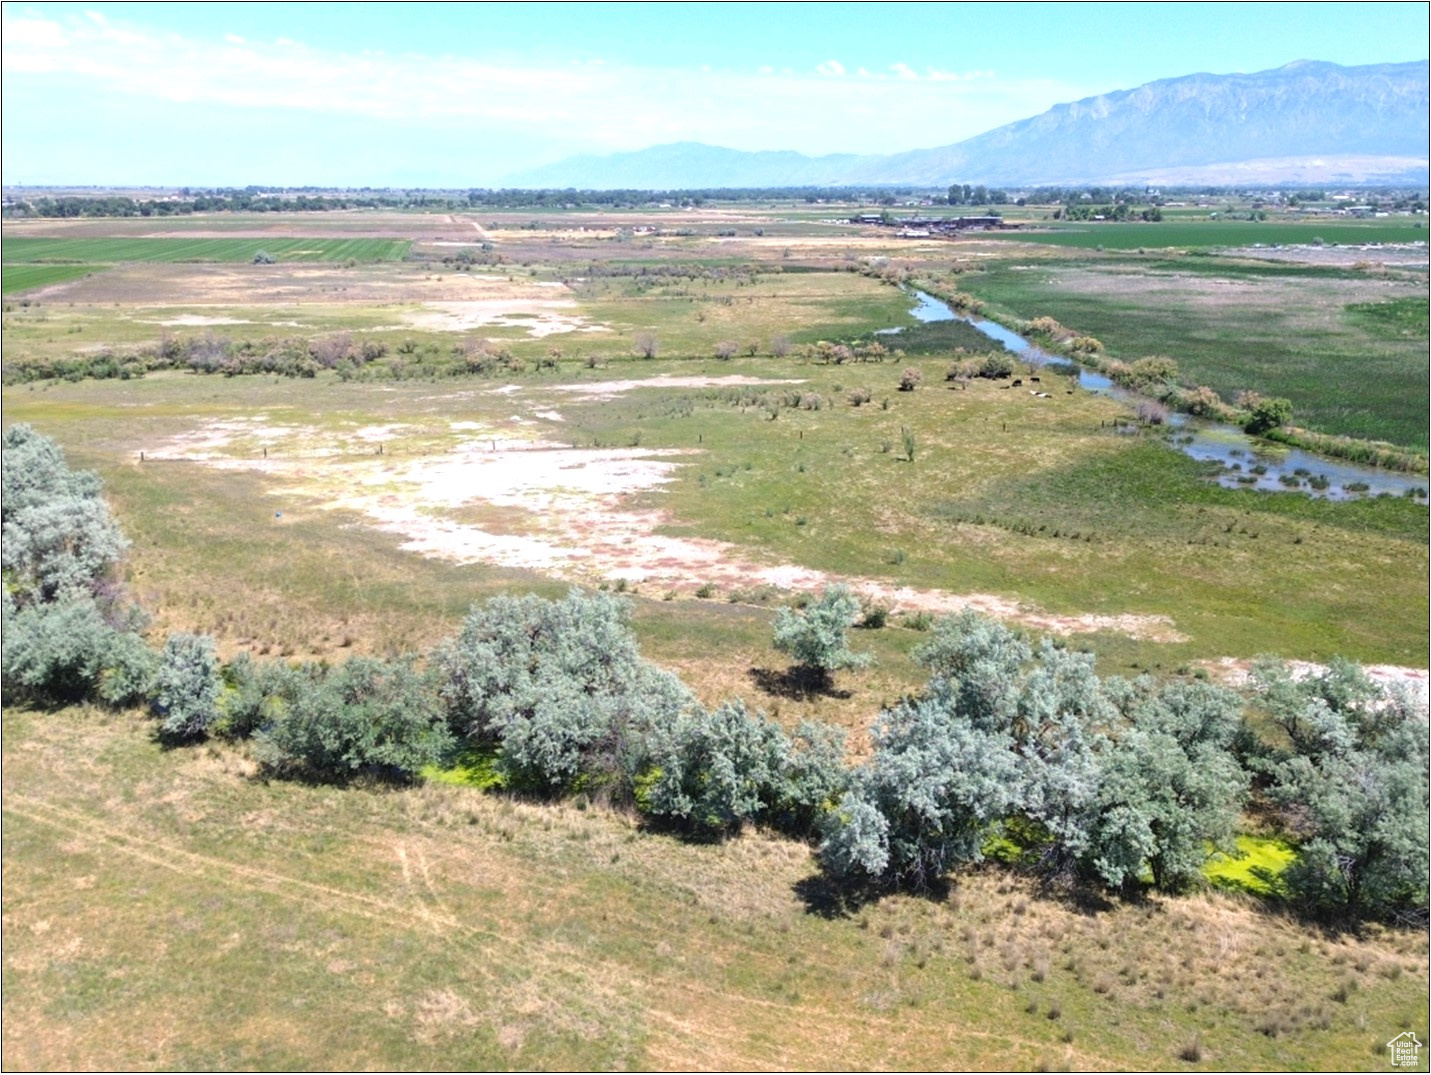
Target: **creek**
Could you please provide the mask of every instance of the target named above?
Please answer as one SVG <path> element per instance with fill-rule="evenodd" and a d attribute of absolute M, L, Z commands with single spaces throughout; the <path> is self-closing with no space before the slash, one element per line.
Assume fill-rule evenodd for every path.
<path fill-rule="evenodd" d="M 1424 502 L 1427 479 L 1422 475 L 1405 474 L 1322 457 L 1307 451 L 1252 437 L 1237 427 L 1170 412 L 1164 428 L 1166 442 L 1194 459 L 1220 465 L 1216 480 L 1224 487 L 1302 493 L 1335 501 L 1382 495 L 1415 496 Z M 1140 397 L 1114 384 L 1108 377 L 1040 347 L 996 322 L 959 314 L 940 299 L 916 289 L 910 289 L 916 304 L 910 312 L 920 322 L 963 320 L 1034 368 L 1049 366 L 1071 376 L 1075 373 L 1081 388 L 1137 406 Z"/>

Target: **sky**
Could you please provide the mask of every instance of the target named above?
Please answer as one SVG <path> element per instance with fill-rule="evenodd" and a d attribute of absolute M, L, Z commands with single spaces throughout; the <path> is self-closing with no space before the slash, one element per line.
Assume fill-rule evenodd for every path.
<path fill-rule="evenodd" d="M 603 154 L 686 140 L 747 150 L 882 153 L 947 145 L 1066 102 L 1194 72 L 1253 72 L 1308 58 L 1352 65 L 1426 59 L 1427 3 L 1111 4 L 1043 3 L 573 4 L 7 3 L 3 4 L 3 95 L 0 99 L 0 167 L 5 185 L 132 185 L 497 186 L 510 174 L 580 153 Z"/>

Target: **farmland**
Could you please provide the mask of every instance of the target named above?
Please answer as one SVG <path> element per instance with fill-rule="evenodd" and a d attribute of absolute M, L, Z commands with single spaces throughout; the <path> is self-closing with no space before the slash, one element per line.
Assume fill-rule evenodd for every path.
<path fill-rule="evenodd" d="M 13 291 L 23 291 L 38 288 L 83 276 L 95 270 L 96 266 L 81 264 L 48 265 L 40 264 L 6 264 L 3 270 L 3 292 L 7 294 Z"/>
<path fill-rule="evenodd" d="M 1161 248 L 1202 249 L 1226 247 L 1342 244 L 1350 245 L 1426 242 L 1424 222 L 1389 223 L 1376 220 L 1303 220 L 1264 222 L 1240 220 L 1186 220 L 1172 216 L 1160 223 L 1129 222 L 1100 227 L 1097 223 L 1049 225 L 1047 229 L 1021 236 L 1001 235 L 994 238 L 1080 249 L 1129 251 L 1141 248 Z"/>
<path fill-rule="evenodd" d="M 410 244 L 401 240 L 374 239 L 232 238 L 61 238 L 18 237 L 5 240 L 5 264 L 66 263 L 115 263 L 240 262 L 251 261 L 262 251 L 278 260 L 305 262 L 372 261 L 395 260 L 402 257 Z"/>
<path fill-rule="evenodd" d="M 1229 400 L 1244 388 L 1292 399 L 1300 424 L 1324 431 L 1427 449 L 1425 330 L 1411 311 L 1425 311 L 1426 273 L 1400 268 L 1369 271 L 1371 263 L 1309 266 L 1226 257 L 1167 260 L 1108 256 L 1095 260 L 1064 259 L 1054 263 L 1004 264 L 961 276 L 959 286 L 988 301 L 993 312 L 1047 315 L 1101 340 L 1114 358 L 1130 361 L 1147 354 L 1172 354 L 1186 378 L 1213 388 Z M 1387 330 L 1389 311 L 1402 311 L 1395 332 Z"/>
<path fill-rule="evenodd" d="M 911 282 L 967 292 L 1008 323 L 1046 315 L 1102 340 L 1112 360 L 1163 353 L 1228 399 L 1244 387 L 1292 398 L 1299 424 L 1426 449 L 1425 248 L 1384 247 L 1328 260 L 1329 245 L 1407 241 L 1409 224 L 1197 221 L 905 242 L 803 204 L 601 213 L 347 214 L 34 223 L 5 235 L 4 417 L 55 438 L 73 465 L 94 470 L 130 543 L 118 581 L 149 614 L 145 635 L 210 634 L 222 659 L 324 662 L 425 653 L 452 637 L 472 603 L 514 593 L 559 598 L 571 587 L 622 595 L 642 654 L 679 677 L 706 707 L 739 697 L 786 728 L 811 717 L 847 731 L 852 761 L 870 756 L 870 719 L 926 682 L 915 656 L 936 616 L 967 607 L 1096 659 L 1099 674 L 1237 686 L 1258 653 L 1318 663 L 1343 655 L 1416 685 L 1428 664 L 1428 516 L 1424 498 L 1356 496 L 1341 501 L 1220 487 L 1129 404 L 1018 361 L 1010 380 L 947 375 L 988 348 L 969 329 L 927 329 L 906 354 L 885 330 L 913 326 Z M 271 780 L 252 741 L 161 742 L 147 713 L 89 705 L 5 707 L 5 1058 L 14 1067 L 725 1067 L 1381 1069 L 1388 1037 L 1427 1028 L 1425 932 L 1369 923 L 1352 933 L 1325 930 L 1267 896 L 1291 853 L 1258 805 L 1238 827 L 1243 858 L 1215 862 L 1203 890 L 1129 898 L 1067 891 L 991 861 L 923 894 L 839 892 L 807 843 L 755 824 L 726 840 L 688 841 L 592 794 L 556 799 L 491 793 L 463 781 Z M 795 690 L 771 631 L 778 612 L 836 582 L 852 586 L 866 612 L 851 641 L 874 665 L 836 673 L 828 690 Z M 1308 243 L 1277 262 L 1244 249 L 1249 242 Z"/>

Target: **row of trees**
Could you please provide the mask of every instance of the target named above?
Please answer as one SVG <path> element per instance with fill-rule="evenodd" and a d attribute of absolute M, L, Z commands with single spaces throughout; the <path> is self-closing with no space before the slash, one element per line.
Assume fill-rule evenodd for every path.
<path fill-rule="evenodd" d="M 151 708 L 161 736 L 177 743 L 212 737 L 247 740 L 270 773 L 340 781 L 363 775 L 411 781 L 427 767 L 461 761 L 507 792 L 546 797 L 581 794 L 638 809 L 654 824 L 700 839 L 719 839 L 754 823 L 817 842 L 820 864 L 830 877 L 853 887 L 927 887 L 994 847 L 1043 876 L 1127 893 L 1146 886 L 1171 891 L 1193 884 L 1213 850 L 1229 851 L 1250 795 L 1275 814 L 1300 853 L 1282 880 L 1287 896 L 1314 913 L 1340 917 L 1425 918 L 1427 899 L 1428 741 L 1425 703 L 1378 687 L 1353 665 L 1337 661 L 1322 675 L 1298 678 L 1275 660 L 1257 665 L 1250 710 L 1235 694 L 1203 682 L 1098 677 L 1091 656 L 1023 636 L 971 612 L 943 619 L 914 657 L 930 674 L 924 689 L 883 712 L 872 727 L 873 753 L 851 769 L 839 730 L 809 721 L 789 731 L 736 700 L 708 710 L 675 676 L 642 659 L 621 599 L 572 591 L 563 601 L 501 596 L 473 608 L 456 635 L 427 655 L 391 660 L 355 657 L 337 666 L 218 659 L 212 638 L 178 633 L 155 654 L 139 635 L 140 620 L 105 579 L 125 546 L 91 475 L 70 472 L 54 443 L 22 425 L 4 435 L 4 689 L 6 698 L 58 705 L 83 699 Z M 774 644 L 794 661 L 793 680 L 820 691 L 834 672 L 868 663 L 847 644 L 860 601 L 841 586 L 801 610 L 783 609 L 774 623 Z"/>

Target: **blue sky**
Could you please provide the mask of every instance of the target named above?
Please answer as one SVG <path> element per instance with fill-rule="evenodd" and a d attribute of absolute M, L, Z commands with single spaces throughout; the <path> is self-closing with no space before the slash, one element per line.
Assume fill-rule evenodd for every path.
<path fill-rule="evenodd" d="M 1425 59 L 1429 12 L 1427 3 L 1209 4 L 352 4 L 56 4 L 15 2 L 3 7 L 3 179 L 15 183 L 138 184 L 493 185 L 515 171 L 578 153 L 605 153 L 676 141 L 697 141 L 749 150 L 791 149 L 806 153 L 887 152 L 949 144 L 1070 100 L 1195 72 L 1256 71 L 1307 58 L 1352 65 Z"/>

